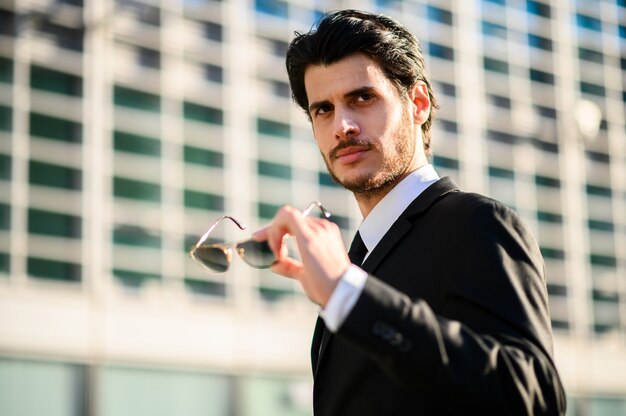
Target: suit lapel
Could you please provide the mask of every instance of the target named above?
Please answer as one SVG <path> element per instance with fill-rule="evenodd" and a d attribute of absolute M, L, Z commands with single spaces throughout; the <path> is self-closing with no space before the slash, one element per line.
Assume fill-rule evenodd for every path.
<path fill-rule="evenodd" d="M 361 268 L 370 274 L 374 273 L 378 266 L 386 257 L 386 256 L 413 226 L 415 218 L 427 210 L 439 199 L 443 197 L 448 193 L 458 191 L 458 186 L 448 177 L 444 177 L 430 186 L 419 195 L 405 210 L 394 223 L 363 263 Z M 332 338 L 332 334 L 325 326 L 322 319 L 318 318 L 312 343 L 312 349 L 311 353 L 314 376 L 315 377 L 320 367 L 324 352 L 327 350 L 328 345 Z"/>

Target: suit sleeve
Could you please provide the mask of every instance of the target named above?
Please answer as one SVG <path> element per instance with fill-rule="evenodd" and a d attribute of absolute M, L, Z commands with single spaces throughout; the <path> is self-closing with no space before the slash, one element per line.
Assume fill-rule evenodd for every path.
<path fill-rule="evenodd" d="M 448 243 L 447 254 L 450 260 L 442 263 L 441 282 L 444 299 L 436 312 L 424 299 L 413 299 L 373 276 L 369 276 L 361 296 L 337 334 L 362 349 L 392 378 L 404 388 L 415 389 L 444 404 L 453 413 L 497 414 L 518 415 L 550 415 L 565 414 L 565 395 L 552 359 L 552 341 L 542 259 L 534 239 L 511 210 L 495 202 L 478 204 L 457 220 L 455 236 Z M 419 279 L 419 265 L 413 265 L 416 272 L 406 278 Z"/>

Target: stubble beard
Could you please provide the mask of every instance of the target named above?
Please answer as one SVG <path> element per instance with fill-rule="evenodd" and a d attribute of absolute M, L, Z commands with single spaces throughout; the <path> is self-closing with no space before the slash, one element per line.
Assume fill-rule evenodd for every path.
<path fill-rule="evenodd" d="M 395 154 L 383 161 L 382 165 L 377 171 L 370 174 L 364 174 L 354 178 L 341 180 L 335 173 L 327 156 L 323 155 L 328 171 L 332 179 L 341 186 L 355 194 L 358 197 L 370 197 L 392 188 L 409 169 L 412 163 L 415 152 L 416 140 L 406 106 L 403 110 L 401 119 L 395 131 L 390 137 L 394 140 Z M 361 143 L 357 140 L 348 139 L 346 145 L 341 147 L 346 147 L 350 145 L 360 145 Z M 370 148 L 376 151 L 376 148 L 370 145 Z"/>

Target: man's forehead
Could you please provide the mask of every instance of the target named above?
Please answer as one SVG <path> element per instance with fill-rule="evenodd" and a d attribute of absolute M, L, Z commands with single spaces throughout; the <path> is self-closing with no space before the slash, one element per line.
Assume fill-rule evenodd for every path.
<path fill-rule="evenodd" d="M 362 54 L 354 54 L 335 62 L 327 65 L 310 65 L 305 69 L 304 80 L 306 92 L 309 100 L 313 99 L 321 95 L 332 94 L 343 94 L 355 89 L 364 87 L 375 88 L 384 88 L 389 82 L 378 64 L 373 60 Z"/>

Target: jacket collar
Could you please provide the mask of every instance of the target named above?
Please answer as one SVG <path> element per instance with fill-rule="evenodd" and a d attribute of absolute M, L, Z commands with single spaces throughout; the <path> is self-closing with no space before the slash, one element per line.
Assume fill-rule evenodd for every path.
<path fill-rule="evenodd" d="M 444 177 L 430 186 L 419 195 L 405 210 L 394 223 L 371 253 L 362 264 L 361 268 L 369 273 L 373 272 L 388 253 L 413 226 L 415 218 L 426 211 L 439 199 L 449 193 L 459 191 L 458 186 L 448 177 Z"/>

